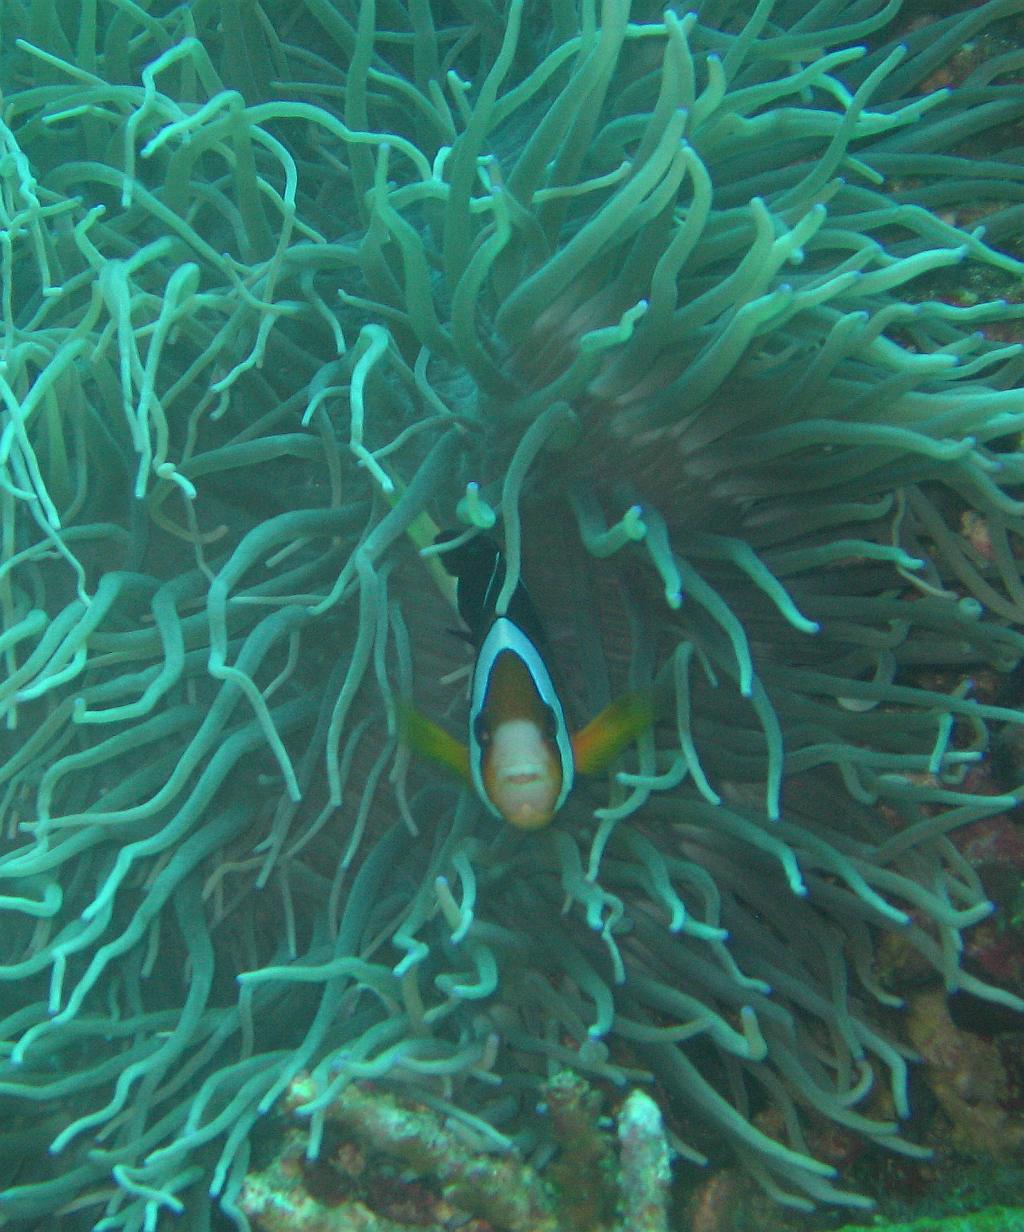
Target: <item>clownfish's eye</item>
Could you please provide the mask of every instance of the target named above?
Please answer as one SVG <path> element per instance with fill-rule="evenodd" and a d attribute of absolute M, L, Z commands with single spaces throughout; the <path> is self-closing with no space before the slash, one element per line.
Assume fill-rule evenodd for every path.
<path fill-rule="evenodd" d="M 476 715 L 473 725 L 474 735 L 478 744 L 482 747 L 487 745 L 491 739 L 491 734 L 489 722 L 483 714 Z"/>

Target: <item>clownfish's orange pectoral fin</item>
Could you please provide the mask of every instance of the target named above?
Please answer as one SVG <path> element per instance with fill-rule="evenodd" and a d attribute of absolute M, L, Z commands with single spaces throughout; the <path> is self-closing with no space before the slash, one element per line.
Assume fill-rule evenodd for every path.
<path fill-rule="evenodd" d="M 653 724 L 655 711 L 649 694 L 639 692 L 624 695 L 608 706 L 572 737 L 575 769 L 580 774 L 596 774 L 607 768 L 615 758 L 635 737 Z"/>
<path fill-rule="evenodd" d="M 401 741 L 418 752 L 445 767 L 458 776 L 466 783 L 470 783 L 469 750 L 451 734 L 421 714 L 410 703 L 400 702 L 398 706 L 399 736 Z"/>

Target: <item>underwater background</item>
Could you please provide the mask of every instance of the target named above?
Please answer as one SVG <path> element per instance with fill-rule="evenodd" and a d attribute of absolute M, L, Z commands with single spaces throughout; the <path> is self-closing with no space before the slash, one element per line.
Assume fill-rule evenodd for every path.
<path fill-rule="evenodd" d="M 0 61 L 0 1226 L 26 1229 L 563 1232 L 1024 1228 L 1024 678 L 1024 325 L 1024 0 L 724 0 L 664 5 L 638 0 L 3 0 Z M 653 716 L 608 771 L 579 779 L 549 827 L 521 833 L 405 737 L 410 708 L 465 742 L 471 659 L 438 531 L 502 546 L 501 612 L 524 582 L 544 626 L 544 652 L 574 731 L 622 696 L 647 698 Z"/>

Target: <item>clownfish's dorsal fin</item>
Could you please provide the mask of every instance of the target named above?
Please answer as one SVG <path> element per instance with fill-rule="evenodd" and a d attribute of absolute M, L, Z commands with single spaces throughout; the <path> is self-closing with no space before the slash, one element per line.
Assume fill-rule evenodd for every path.
<path fill-rule="evenodd" d="M 498 544 L 490 536 L 479 534 L 438 557 L 446 571 L 456 579 L 458 611 L 470 631 L 470 639 L 477 649 L 481 646 L 497 616 L 495 606 L 505 579 L 505 558 Z M 505 615 L 519 628 L 543 655 L 547 654 L 546 641 L 541 621 L 524 584 L 520 581 L 512 595 Z M 440 531 L 434 544 L 445 544 L 458 536 L 455 531 Z"/>
<path fill-rule="evenodd" d="M 596 774 L 606 769 L 620 752 L 638 735 L 653 725 L 654 709 L 650 695 L 643 692 L 633 692 L 623 695 L 604 709 L 584 727 L 573 735 L 571 741 L 576 772 L 583 774 Z"/>

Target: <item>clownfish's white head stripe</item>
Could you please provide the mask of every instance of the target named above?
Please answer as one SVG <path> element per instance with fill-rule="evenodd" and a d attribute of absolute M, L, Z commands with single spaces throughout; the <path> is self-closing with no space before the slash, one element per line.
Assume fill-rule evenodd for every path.
<path fill-rule="evenodd" d="M 491 812 L 519 828 L 532 829 L 546 825 L 563 805 L 573 785 L 574 769 L 572 746 L 563 710 L 547 667 L 534 645 L 511 619 L 500 617 L 493 622 L 478 652 L 470 701 L 469 762 L 471 780 L 478 795 Z"/>

